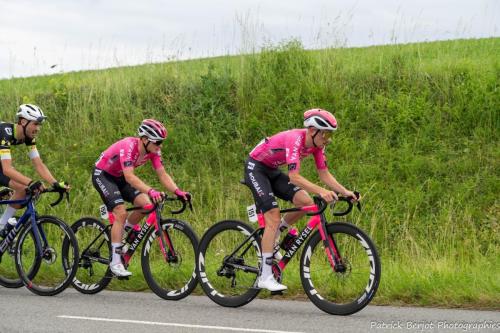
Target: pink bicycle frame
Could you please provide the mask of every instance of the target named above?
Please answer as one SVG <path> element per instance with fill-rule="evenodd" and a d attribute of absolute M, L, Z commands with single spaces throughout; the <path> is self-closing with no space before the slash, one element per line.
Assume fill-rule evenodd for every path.
<path fill-rule="evenodd" d="M 141 227 L 140 223 L 134 224 L 134 230 L 146 233 L 152 224 L 155 228 L 155 232 L 159 230 L 159 226 L 157 222 L 157 217 L 155 209 L 148 216 L 146 220 L 146 224 Z M 157 237 L 160 244 L 160 248 L 166 261 L 168 262 L 168 258 L 166 248 L 163 242 L 162 237 Z M 123 254 L 123 258 L 126 265 L 127 265 L 131 259 L 133 252 L 129 253 L 128 252 Z M 112 212 L 108 212 L 109 220 L 110 224 L 114 224 L 115 218 Z M 148 204 L 143 207 L 143 209 L 148 211 L 154 208 L 154 204 Z M 169 248 L 173 250 L 169 237 L 165 237 L 167 243 Z"/>
<path fill-rule="evenodd" d="M 337 259 L 339 257 L 333 242 L 332 238 L 326 236 L 325 231 L 321 226 L 321 215 L 313 215 L 309 220 L 305 228 L 300 232 L 298 237 L 299 243 L 294 244 L 291 248 L 286 251 L 284 257 L 279 261 L 278 265 L 282 271 L 283 271 L 286 266 L 295 253 L 298 249 L 305 241 L 314 229 L 319 228 L 320 236 L 323 241 L 327 240 L 329 245 L 325 247 L 325 251 L 331 266 L 335 272 L 335 265 L 334 255 Z M 307 206 L 300 207 L 300 211 L 311 212 L 313 213 L 318 212 L 318 206 L 315 204 Z M 257 213 L 259 227 L 265 228 L 265 219 L 263 213 Z"/>

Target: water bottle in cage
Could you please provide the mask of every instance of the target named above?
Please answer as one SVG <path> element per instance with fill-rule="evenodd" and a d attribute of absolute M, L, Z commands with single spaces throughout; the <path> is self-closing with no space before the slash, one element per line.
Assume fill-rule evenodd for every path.
<path fill-rule="evenodd" d="M 280 244 L 280 248 L 286 251 L 293 245 L 295 241 L 298 237 L 298 230 L 294 228 L 291 228 Z"/>

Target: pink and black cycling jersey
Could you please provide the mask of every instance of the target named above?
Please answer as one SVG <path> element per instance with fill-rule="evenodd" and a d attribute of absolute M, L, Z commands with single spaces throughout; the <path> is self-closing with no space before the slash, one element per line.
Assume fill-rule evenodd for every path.
<path fill-rule="evenodd" d="M 139 144 L 142 144 L 139 137 L 128 137 L 116 142 L 101 154 L 101 156 L 96 163 L 96 168 L 100 169 L 116 177 L 119 177 L 123 175 L 123 170 L 129 168 L 135 168 L 142 165 L 147 161 L 150 160 L 154 169 L 158 169 L 163 165 L 161 157 L 161 152 L 155 153 L 149 153 L 145 155 L 139 160 Z"/>
<path fill-rule="evenodd" d="M 257 161 L 259 161 L 269 167 L 274 168 L 287 164 L 289 172 L 298 172 L 300 168 L 300 161 L 305 157 L 312 154 L 314 157 L 315 163 L 318 170 L 327 169 L 326 159 L 323 148 L 316 147 L 306 148 L 305 144 L 307 129 L 293 129 L 287 131 L 281 132 L 269 138 L 262 140 L 250 153 L 250 157 Z"/>

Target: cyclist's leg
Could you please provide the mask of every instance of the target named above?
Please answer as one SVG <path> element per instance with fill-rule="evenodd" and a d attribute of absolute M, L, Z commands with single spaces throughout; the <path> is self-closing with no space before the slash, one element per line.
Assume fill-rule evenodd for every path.
<path fill-rule="evenodd" d="M 13 195 L 8 199 L 13 200 L 22 200 L 25 196 L 25 191 L 26 186 L 18 182 L 11 179 L 3 174 L 0 168 L 0 185 L 4 186 L 9 187 L 14 190 Z M 16 212 L 20 207 L 20 205 L 6 205 L 6 206 L 0 219 L 0 237 L 5 238 L 8 233 L 10 228 L 5 228 L 9 220 L 14 216 Z"/>
<path fill-rule="evenodd" d="M 279 198 L 293 203 L 297 207 L 301 207 L 313 204 L 313 201 L 305 190 L 303 190 L 299 187 L 291 183 L 290 182 L 289 176 L 280 171 L 280 174 L 275 177 L 272 181 L 272 185 L 275 195 Z M 293 212 L 286 214 L 282 217 L 280 227 L 277 232 L 279 232 L 288 227 L 292 225 L 296 222 L 307 213 L 305 212 Z"/>
<path fill-rule="evenodd" d="M 16 240 L 13 240 L 10 246 L 3 255 L 0 267 L 0 285 L 11 288 L 16 288 L 21 287 L 23 283 L 19 276 L 15 267 L 14 249 Z M 1 219 L 0 232 L 0 237 L 5 238 L 9 233 L 13 225 L 7 222 L 14 216 L 16 211 L 19 206 L 15 208 L 9 205 L 2 205 L 1 208 L 3 212 Z M 0 173 L 0 184 L 7 187 L 11 186 L 16 189 L 22 189 L 22 184 L 12 181 L 6 176 Z M 2 200 L 11 200 L 13 194 L 8 189 L 2 190 L 6 197 Z M 19 190 L 18 193 L 25 193 Z"/>
<path fill-rule="evenodd" d="M 272 266 L 275 234 L 280 222 L 280 216 L 278 204 L 274 195 L 271 183 L 271 179 L 279 170 L 270 168 L 257 161 L 250 158 L 246 161 L 245 170 L 245 181 L 252 193 L 257 207 L 257 211 L 263 212 L 266 223 L 261 243 L 262 249 L 262 265 L 261 274 L 258 280 L 258 287 L 267 289 L 273 291 L 278 291 L 286 289 L 287 287 L 278 283 L 274 278 L 272 271 Z"/>
<path fill-rule="evenodd" d="M 139 207 L 143 207 L 151 203 L 149 197 L 145 194 L 140 192 L 129 184 L 125 183 L 121 188 L 120 186 L 120 191 L 125 201 L 133 203 L 134 206 Z M 135 210 L 130 213 L 127 218 L 125 222 L 125 227 L 132 227 L 138 224 L 146 214 L 145 214 L 139 210 Z"/>
<path fill-rule="evenodd" d="M 114 177 L 101 170 L 96 168 L 93 173 L 92 181 L 94 186 L 100 195 L 108 210 L 112 212 L 114 217 L 114 221 L 111 230 L 112 254 L 112 259 L 110 265 L 111 271 L 118 276 L 128 276 L 132 274 L 125 269 L 121 261 L 121 252 L 124 223 L 127 216 L 127 214 L 121 194 L 119 186 L 122 181 L 121 177 Z"/>
<path fill-rule="evenodd" d="M 295 206 L 296 207 L 302 207 L 312 205 L 314 204 L 314 202 L 310 196 L 306 191 L 301 189 L 300 191 L 296 192 L 296 193 L 293 197 L 292 202 Z M 291 213 L 287 213 L 284 218 L 285 221 L 287 226 L 291 226 L 295 223 L 307 213 L 305 212 L 293 212 Z"/>
<path fill-rule="evenodd" d="M 301 189 L 290 182 L 288 175 L 287 175 L 280 171 L 280 172 L 272 181 L 274 192 L 276 196 L 284 200 L 292 202 L 297 207 L 302 207 L 308 205 L 313 204 L 313 200 L 309 196 L 306 191 Z M 288 229 L 292 225 L 305 215 L 305 212 L 291 212 L 293 213 L 288 213 L 283 216 L 274 237 L 274 246 L 276 248 L 280 240 L 282 232 Z M 282 256 L 280 252 L 275 250 L 274 259 L 281 260 Z"/>

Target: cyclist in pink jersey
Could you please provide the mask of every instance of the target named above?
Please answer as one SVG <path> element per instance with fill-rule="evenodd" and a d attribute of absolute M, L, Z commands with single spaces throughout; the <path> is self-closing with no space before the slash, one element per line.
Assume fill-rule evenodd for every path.
<path fill-rule="evenodd" d="M 164 169 L 161 157 L 161 146 L 167 135 L 167 131 L 161 123 L 152 119 L 145 119 L 141 124 L 138 130 L 139 137 L 130 137 L 119 140 L 102 153 L 95 166 L 92 179 L 93 185 L 99 193 L 108 210 L 112 212 L 115 218 L 111 231 L 111 238 L 113 250 L 110 268 L 114 275 L 122 277 L 130 276 L 131 272 L 127 271 L 121 261 L 121 243 L 124 228 L 133 228 L 145 215 L 136 210 L 127 216 L 124 201 L 130 202 L 137 206 L 143 207 L 149 204 L 158 202 L 163 198 L 164 193 L 156 190 L 146 184 L 134 174 L 134 169 L 150 160 L 162 185 L 169 191 L 175 193 L 181 200 L 190 200 L 190 193 L 182 191 Z"/>
<path fill-rule="evenodd" d="M 305 212 L 295 212 L 284 215 L 280 222 L 279 208 L 275 196 L 291 202 L 298 207 L 314 204 L 308 193 L 313 193 L 320 196 L 328 202 L 338 200 L 337 193 L 358 200 L 353 192 L 347 189 L 338 182 L 328 170 L 325 155 L 325 147 L 331 140 L 332 133 L 337 129 L 337 122 L 335 118 L 330 112 L 320 109 L 312 109 L 304 112 L 304 129 L 295 129 L 279 133 L 263 140 L 251 151 L 245 165 L 245 182 L 252 192 L 258 211 L 264 213 L 266 224 L 262 240 L 262 253 L 263 263 L 260 277 L 257 282 L 257 287 L 267 289 L 271 291 L 281 291 L 288 288 L 276 281 L 272 273 L 272 265 L 273 259 L 282 256 L 277 252 L 272 254 L 281 233 L 303 216 Z M 313 154 L 319 177 L 330 189 L 326 189 L 315 184 L 300 175 L 300 163 L 303 158 Z M 284 165 L 288 165 L 288 176 L 277 168 Z"/>

